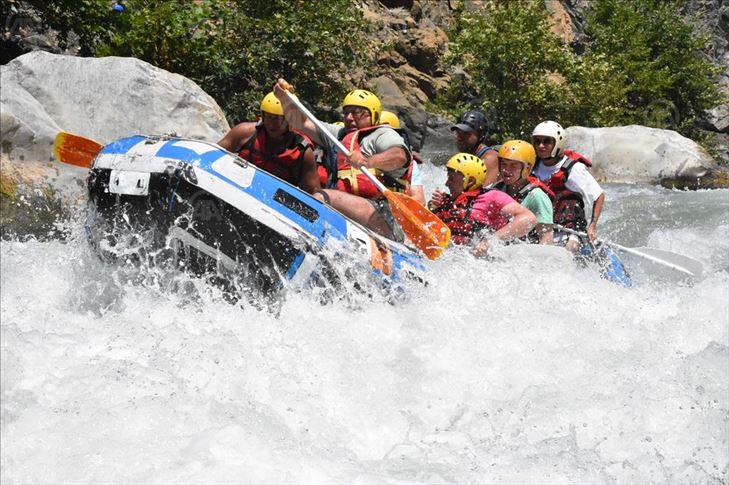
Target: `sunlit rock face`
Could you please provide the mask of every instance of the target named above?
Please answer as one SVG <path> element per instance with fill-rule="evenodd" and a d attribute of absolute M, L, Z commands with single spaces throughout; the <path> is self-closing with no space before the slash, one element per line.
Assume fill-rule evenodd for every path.
<path fill-rule="evenodd" d="M 0 134 L 2 141 L 2 152 L 12 159 L 47 161 L 53 158 L 53 141 L 59 130 L 68 131 L 106 143 L 123 136 L 139 133 L 149 134 L 176 133 L 181 136 L 217 141 L 230 128 L 223 113 L 215 101 L 193 82 L 182 76 L 165 71 L 137 59 L 116 57 L 86 58 L 58 55 L 37 51 L 21 56 L 4 66 L 0 66 L 2 126 Z"/>
<path fill-rule="evenodd" d="M 693 188 L 700 188 L 726 186 L 727 178 L 726 173 L 700 145 L 674 131 L 650 128 L 636 125 L 618 127 L 600 128 L 571 127 L 566 130 L 568 147 L 584 155 L 594 163 L 591 173 L 600 180 L 615 182 L 638 183 L 659 183 L 670 186 Z"/>

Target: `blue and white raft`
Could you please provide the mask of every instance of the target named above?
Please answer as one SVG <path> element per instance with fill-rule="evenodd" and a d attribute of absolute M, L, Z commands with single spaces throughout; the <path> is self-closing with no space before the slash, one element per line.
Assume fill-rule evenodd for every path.
<path fill-rule="evenodd" d="M 132 136 L 115 141 L 105 146 L 94 159 L 87 185 L 90 203 L 87 230 L 91 243 L 105 259 L 136 259 L 137 263 L 160 258 L 199 275 L 212 274 L 229 289 L 235 280 L 239 287 L 262 290 L 266 295 L 284 288 L 302 289 L 306 287 L 350 283 L 364 273 L 382 283 L 396 286 L 406 279 L 423 280 L 424 260 L 415 250 L 377 235 L 301 190 L 211 143 L 168 136 Z"/>

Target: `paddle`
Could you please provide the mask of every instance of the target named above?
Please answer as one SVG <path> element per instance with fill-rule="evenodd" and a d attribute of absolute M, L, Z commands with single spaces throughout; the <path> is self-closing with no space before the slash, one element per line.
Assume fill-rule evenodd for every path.
<path fill-rule="evenodd" d="M 687 276 L 696 279 L 700 279 L 703 271 L 703 266 L 701 262 L 693 258 L 665 250 L 646 247 L 630 248 L 608 241 L 600 240 L 598 241 L 609 246 L 621 252 L 634 256 L 643 260 L 659 266 L 671 273 L 685 277 Z M 587 238 L 587 233 L 580 231 L 576 231 L 557 224 L 553 226 L 559 230 L 582 237 Z"/>
<path fill-rule="evenodd" d="M 95 141 L 81 136 L 65 132 L 59 132 L 54 141 L 54 153 L 56 158 L 62 162 L 84 168 L 90 168 L 94 159 L 103 146 Z"/>
<path fill-rule="evenodd" d="M 394 217 L 401 226 L 406 236 L 431 260 L 437 259 L 450 241 L 450 230 L 446 224 L 416 200 L 402 193 L 390 191 L 365 167 L 360 167 L 361 172 L 374 184 L 387 200 Z M 300 101 L 293 93 L 287 92 L 289 98 L 305 116 L 347 156 L 351 155 L 349 151 Z"/>

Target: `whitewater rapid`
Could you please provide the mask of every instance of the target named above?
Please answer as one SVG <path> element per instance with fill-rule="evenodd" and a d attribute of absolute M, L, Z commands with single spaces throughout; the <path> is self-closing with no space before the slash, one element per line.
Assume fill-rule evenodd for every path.
<path fill-rule="evenodd" d="M 628 246 L 651 246 L 698 258 L 704 265 L 704 279 L 696 283 L 644 281 L 629 290 L 603 280 L 596 273 L 564 265 L 562 261 L 517 255 L 494 261 L 473 260 L 465 251 L 453 251 L 430 265 L 429 285 L 409 284 L 407 299 L 390 305 L 382 297 L 353 295 L 349 304 L 321 306 L 310 293 L 289 294 L 277 314 L 227 303 L 216 290 L 188 277 L 175 276 L 175 286 L 163 277 L 136 282 L 100 263 L 86 246 L 80 221 L 70 221 L 72 237 L 64 241 L 9 240 L 0 242 L 1 334 L 1 483 L 355 483 L 598 483 L 727 483 L 729 471 L 729 190 L 684 192 L 644 186 L 608 185 L 606 206 L 600 227 L 602 236 Z M 434 169 L 425 174 L 436 186 L 444 174 Z"/>

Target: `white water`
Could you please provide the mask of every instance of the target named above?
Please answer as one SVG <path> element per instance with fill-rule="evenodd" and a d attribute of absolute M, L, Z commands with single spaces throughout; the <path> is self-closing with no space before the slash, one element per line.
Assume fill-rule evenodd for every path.
<path fill-rule="evenodd" d="M 289 295 L 277 318 L 262 311 L 229 305 L 202 284 L 197 301 L 159 284 L 134 285 L 96 261 L 86 247 L 79 227 L 68 242 L 5 241 L 1 243 L 2 364 L 1 483 L 575 483 L 727 483 L 729 473 L 729 191 L 679 192 L 650 187 L 610 186 L 601 235 L 628 246 L 647 245 L 695 257 L 704 263 L 706 279 L 692 286 L 647 281 L 630 291 L 600 279 L 596 274 L 558 264 L 517 258 L 501 262 L 478 261 L 456 250 L 432 265 L 429 287 L 412 286 L 409 300 L 395 305 L 360 297 L 359 308 L 318 305 L 309 294 Z"/>

